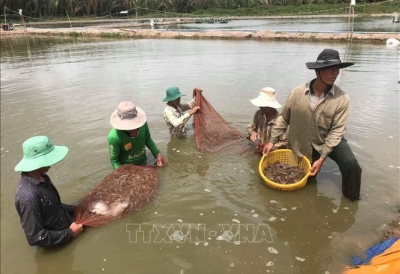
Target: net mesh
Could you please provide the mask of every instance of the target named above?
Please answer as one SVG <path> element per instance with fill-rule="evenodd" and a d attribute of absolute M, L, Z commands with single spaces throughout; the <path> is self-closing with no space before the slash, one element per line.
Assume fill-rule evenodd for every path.
<path fill-rule="evenodd" d="M 128 164 L 121 166 L 107 176 L 98 184 L 94 187 L 89 192 L 78 205 L 75 211 L 75 221 L 86 226 L 94 227 L 103 225 L 120 218 L 126 214 L 141 210 L 155 195 L 158 189 L 159 183 L 157 173 L 155 167 L 145 166 L 136 166 Z"/>
<path fill-rule="evenodd" d="M 220 150 L 245 138 L 244 135 L 227 123 L 223 118 L 213 107 L 203 95 L 202 90 L 197 88 L 192 91 L 194 92 L 196 105 L 201 107 L 194 116 L 195 139 L 199 151 L 206 153 L 212 153 Z"/>

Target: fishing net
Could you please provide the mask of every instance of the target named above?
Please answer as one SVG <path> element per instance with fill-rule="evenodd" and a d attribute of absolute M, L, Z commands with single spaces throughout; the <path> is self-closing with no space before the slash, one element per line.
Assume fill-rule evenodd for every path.
<path fill-rule="evenodd" d="M 88 193 L 79 204 L 75 211 L 75 221 L 86 226 L 94 227 L 106 224 L 114 220 L 118 219 L 127 214 L 141 210 L 155 195 L 158 189 L 159 182 L 155 167 L 146 166 L 136 166 L 128 164 L 120 167 L 107 176 Z"/>
<path fill-rule="evenodd" d="M 195 137 L 197 146 L 200 152 L 209 153 L 218 151 L 241 140 L 245 139 L 245 136 L 226 122 L 223 118 L 213 107 L 202 94 L 202 90 L 197 88 L 193 90 L 195 98 L 196 105 L 201 107 L 196 113 L 194 117 Z"/>

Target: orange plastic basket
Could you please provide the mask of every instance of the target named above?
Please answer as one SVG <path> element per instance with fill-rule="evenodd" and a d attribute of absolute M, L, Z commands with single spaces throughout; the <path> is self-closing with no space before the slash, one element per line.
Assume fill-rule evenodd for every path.
<path fill-rule="evenodd" d="M 264 154 L 259 163 L 259 172 L 261 177 L 263 178 L 264 182 L 268 187 L 284 191 L 292 191 L 300 189 L 306 186 L 307 180 L 310 175 L 311 165 L 308 159 L 304 156 L 300 158 L 290 149 L 278 149 L 270 153 L 268 157 Z M 300 181 L 290 184 L 281 184 L 273 181 L 269 179 L 264 175 L 263 171 L 267 166 L 278 161 L 283 164 L 288 164 L 292 166 L 297 166 L 301 168 L 306 174 Z"/>

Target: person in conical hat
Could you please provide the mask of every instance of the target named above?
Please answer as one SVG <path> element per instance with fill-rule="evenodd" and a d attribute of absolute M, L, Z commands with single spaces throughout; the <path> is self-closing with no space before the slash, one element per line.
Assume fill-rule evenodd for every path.
<path fill-rule="evenodd" d="M 25 233 L 29 245 L 35 246 L 48 247 L 57 245 L 68 241 L 80 235 L 83 229 L 82 225 L 74 222 L 73 218 L 75 206 L 61 203 L 60 195 L 47 174 L 51 166 L 59 162 L 64 159 L 68 152 L 67 146 L 54 146 L 47 136 L 36 136 L 26 140 L 22 145 L 23 151 L 23 158 L 15 167 L 15 171 L 21 172 L 21 177 L 15 198 L 15 203 L 16 209 L 20 218 L 21 225 Z"/>
<path fill-rule="evenodd" d="M 314 177 L 318 174 L 327 156 L 338 164 L 342 177 L 342 194 L 352 201 L 360 199 L 361 177 L 362 170 L 344 136 L 347 124 L 350 106 L 349 96 L 338 86 L 334 84 L 341 70 L 355 64 L 351 62 L 342 62 L 338 51 L 333 49 L 324 49 L 318 56 L 315 62 L 307 62 L 305 67 L 315 71 L 316 77 L 308 83 L 295 87 L 291 92 L 281 112 L 283 120 L 273 129 L 271 141 L 265 146 L 263 152 L 268 155 L 275 143 L 279 142 L 278 138 L 290 124 L 290 133 L 288 137 L 288 146 L 299 156 L 306 156 L 312 164 L 310 175 Z"/>
<path fill-rule="evenodd" d="M 164 166 L 167 161 L 162 155 L 151 137 L 149 127 L 146 121 L 146 115 L 144 111 L 131 102 L 127 101 L 124 101 L 119 103 L 116 110 L 112 112 L 110 119 L 110 123 L 112 127 L 108 136 L 108 140 L 111 164 L 114 170 L 124 164 L 141 165 L 147 165 L 146 147 L 150 150 L 157 162 L 157 166 Z"/>
<path fill-rule="evenodd" d="M 270 87 L 264 87 L 259 93 L 258 97 L 249 101 L 259 109 L 255 113 L 253 119 L 247 127 L 247 133 L 246 137 L 254 144 L 255 148 L 258 153 L 262 153 L 263 146 L 270 141 L 271 134 L 271 130 L 276 125 L 277 119 L 281 119 L 279 111 L 281 107 L 280 103 L 276 100 L 276 90 Z M 279 138 L 279 142 L 275 143 L 273 149 L 286 148 L 288 142 L 286 136 L 286 134 L 282 134 Z"/>
<path fill-rule="evenodd" d="M 195 100 L 193 99 L 186 103 L 181 103 L 181 97 L 186 95 L 181 93 L 178 87 L 173 86 L 166 89 L 166 97 L 161 101 L 166 102 L 166 106 L 163 113 L 163 117 L 166 124 L 169 130 L 171 136 L 181 138 L 186 136 L 186 124 L 190 118 L 200 107 L 195 105 Z"/>

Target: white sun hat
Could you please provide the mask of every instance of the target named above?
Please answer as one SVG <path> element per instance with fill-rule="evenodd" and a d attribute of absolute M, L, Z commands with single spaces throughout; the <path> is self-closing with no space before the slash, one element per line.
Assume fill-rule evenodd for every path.
<path fill-rule="evenodd" d="M 269 107 L 277 109 L 281 108 L 281 106 L 277 100 L 276 99 L 276 90 L 270 87 L 264 87 L 260 92 L 258 97 L 249 101 L 255 106 L 262 107 Z"/>

